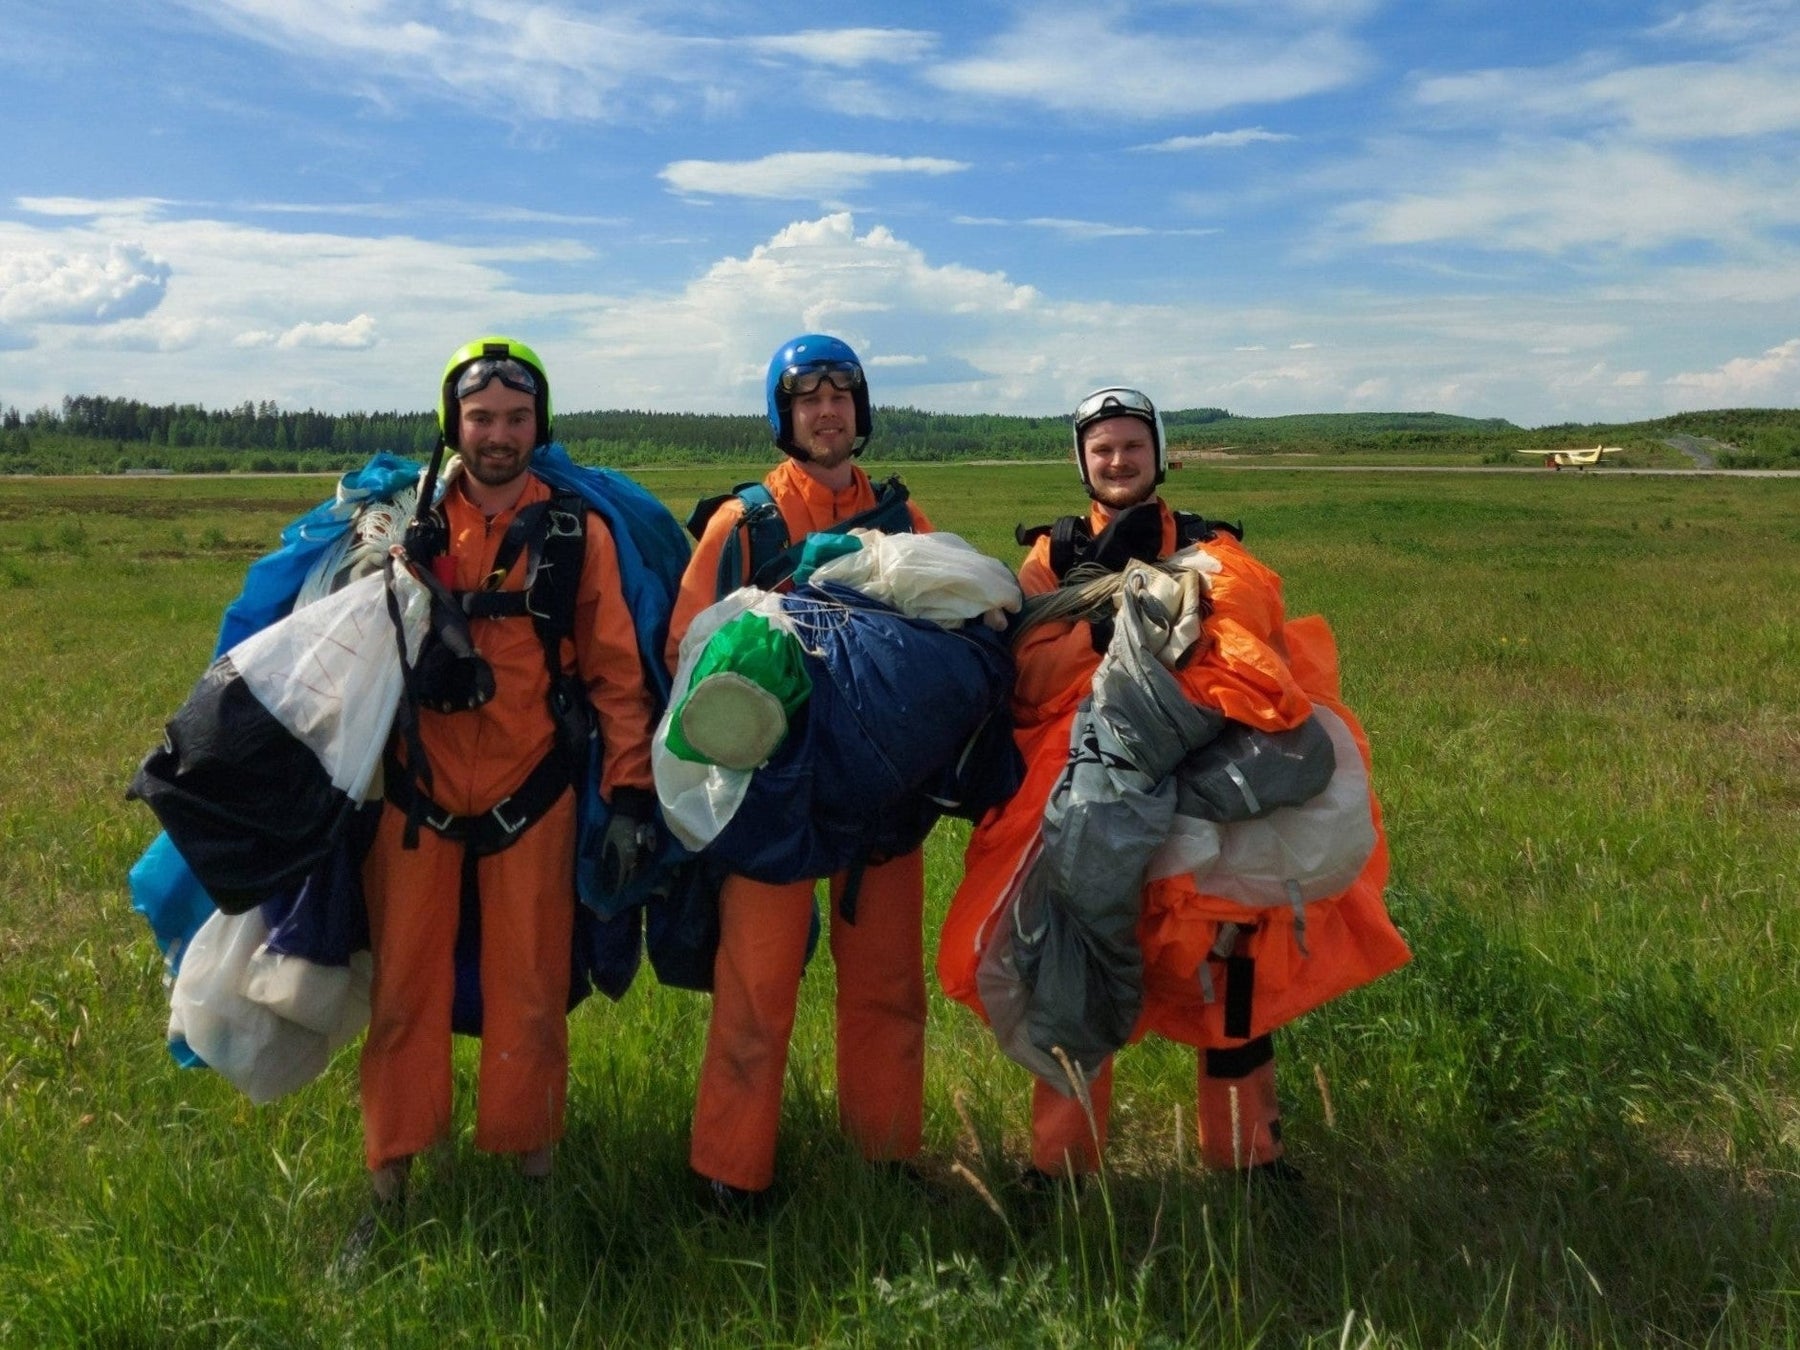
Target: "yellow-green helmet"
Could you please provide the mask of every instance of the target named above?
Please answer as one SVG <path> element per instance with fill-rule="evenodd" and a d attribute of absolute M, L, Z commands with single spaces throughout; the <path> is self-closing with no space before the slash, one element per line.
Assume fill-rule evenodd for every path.
<path fill-rule="evenodd" d="M 445 367 L 438 410 L 440 430 L 446 445 L 457 450 L 460 430 L 458 383 L 465 371 L 479 361 L 502 362 L 510 360 L 526 368 L 534 387 L 528 388 L 503 367 L 495 369 L 488 379 L 499 378 L 508 386 L 534 395 L 538 444 L 547 444 L 551 439 L 552 409 L 548 379 L 542 362 L 533 349 L 521 342 L 501 336 L 486 336 L 466 343 L 451 356 Z M 464 393 L 471 393 L 489 382 L 485 380 Z"/>

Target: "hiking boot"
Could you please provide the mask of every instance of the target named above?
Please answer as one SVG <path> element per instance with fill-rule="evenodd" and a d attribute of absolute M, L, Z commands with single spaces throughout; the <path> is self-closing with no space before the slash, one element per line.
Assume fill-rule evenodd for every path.
<path fill-rule="evenodd" d="M 382 1238 L 396 1234 L 404 1222 L 405 1202 L 403 1193 L 385 1200 L 375 1199 L 353 1226 L 331 1263 L 330 1272 L 335 1278 L 353 1278 L 365 1268 L 375 1248 Z"/>
<path fill-rule="evenodd" d="M 1281 1156 L 1266 1162 L 1254 1165 L 1244 1171 L 1245 1178 L 1253 1187 L 1297 1187 L 1303 1185 L 1306 1179 L 1302 1170 Z"/>
<path fill-rule="evenodd" d="M 748 1222 L 766 1217 L 769 1209 L 769 1192 L 749 1190 L 731 1185 L 719 1179 L 701 1176 L 701 1204 L 711 1213 L 731 1221 Z"/>

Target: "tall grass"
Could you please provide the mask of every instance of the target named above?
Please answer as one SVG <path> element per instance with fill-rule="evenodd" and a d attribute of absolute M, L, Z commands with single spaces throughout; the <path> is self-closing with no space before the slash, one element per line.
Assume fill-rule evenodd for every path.
<path fill-rule="evenodd" d="M 1800 543 L 1800 482 L 1574 476 L 1313 475 L 1186 470 L 1169 484 L 1178 504 L 1247 523 L 1249 544 L 1285 575 L 1290 613 L 1324 611 L 1339 634 L 1347 697 L 1369 726 L 1396 865 L 1389 904 L 1416 951 L 1412 965 L 1277 1035 L 1288 1141 L 1307 1183 L 1273 1194 L 1199 1172 L 1192 1137 L 1192 1052 L 1151 1041 L 1122 1054 L 1108 1177 L 1074 1197 L 1032 1197 L 1012 1183 L 1024 1152 L 1026 1082 L 964 1010 L 933 999 L 925 1186 L 860 1166 L 837 1136 L 831 1092 L 830 962 L 809 969 L 783 1121 L 781 1203 L 766 1224 L 726 1225 L 698 1209 L 685 1167 L 687 1127 L 706 1001 L 641 980 L 619 1005 L 593 1000 L 574 1013 L 570 1132 L 549 1187 L 533 1189 L 460 1139 L 426 1166 L 406 1223 L 356 1275 L 334 1276 L 331 1257 L 364 1203 L 352 1052 L 296 1096 L 257 1110 L 211 1074 L 176 1070 L 164 1054 L 160 961 L 122 883 L 155 824 L 121 789 L 200 670 L 245 564 L 326 487 L 319 481 L 0 482 L 0 1155 L 0 1345 L 664 1344 L 1793 1345 L 1800 1342 L 1800 1131 L 1794 1028 L 1800 1025 L 1800 636 L 1792 580 Z M 1071 509 L 1079 490 L 1068 467 L 912 467 L 905 476 L 933 520 L 1012 560 L 1011 526 Z M 928 846 L 932 914 L 955 888 L 966 825 L 948 823 Z M 680 512 L 718 477 L 668 469 L 643 478 Z M 457 1083 L 466 1107 L 474 1061 L 463 1046 Z"/>

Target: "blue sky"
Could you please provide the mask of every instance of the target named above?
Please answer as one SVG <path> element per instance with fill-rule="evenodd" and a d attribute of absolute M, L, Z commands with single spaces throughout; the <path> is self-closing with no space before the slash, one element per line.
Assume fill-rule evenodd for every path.
<path fill-rule="evenodd" d="M 486 0 L 0 0 L 0 73 L 13 114 L 0 145 L 0 402 L 30 409 L 81 392 L 220 406 L 271 398 L 286 409 L 425 409 L 449 351 L 484 331 L 524 337 L 549 364 L 558 407 L 757 412 L 769 352 L 800 330 L 837 332 L 863 353 L 876 401 L 948 411 L 1063 412 L 1096 384 L 1132 382 L 1169 407 L 1222 406 L 1241 414 L 1420 409 L 1542 423 L 1646 418 L 1697 407 L 1800 405 L 1800 0 L 1675 3 L 1299 0 L 796 7 L 704 0 L 677 6 Z"/>

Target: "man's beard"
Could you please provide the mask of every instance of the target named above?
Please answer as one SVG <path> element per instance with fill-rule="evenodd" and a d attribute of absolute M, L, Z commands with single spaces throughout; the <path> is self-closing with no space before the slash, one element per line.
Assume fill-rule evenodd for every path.
<path fill-rule="evenodd" d="M 477 482 L 489 487 L 501 487 L 513 481 L 527 470 L 532 454 L 528 451 L 511 458 L 505 465 L 483 461 L 481 452 L 477 451 L 472 455 L 464 455 L 464 468 Z"/>

